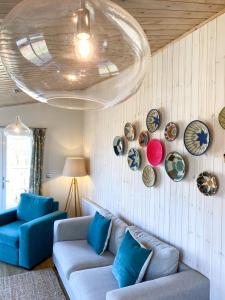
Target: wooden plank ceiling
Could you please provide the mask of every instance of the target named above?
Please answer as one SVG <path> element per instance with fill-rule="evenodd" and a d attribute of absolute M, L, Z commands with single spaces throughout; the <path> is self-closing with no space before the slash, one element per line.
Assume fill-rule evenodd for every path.
<path fill-rule="evenodd" d="M 198 26 L 202 23 L 223 11 L 225 8 L 225 0 L 112 0 L 124 8 L 135 17 L 138 22 L 140 23 L 146 34 L 150 44 L 152 53 L 153 53 L 175 40 L 187 32 Z M 10 80 L 3 67 L 0 60 L 0 107 L 28 103 L 34 103 L 35 101 L 23 93 L 16 93 L 14 83 Z M 14 6 L 22 0 L 0 0 L 0 26 L 3 19 Z"/>

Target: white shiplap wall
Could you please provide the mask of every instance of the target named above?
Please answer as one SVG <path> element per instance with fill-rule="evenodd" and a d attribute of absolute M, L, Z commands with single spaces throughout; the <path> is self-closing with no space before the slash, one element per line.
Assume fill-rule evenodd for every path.
<path fill-rule="evenodd" d="M 116 107 L 100 112 L 90 112 L 85 114 L 85 155 L 90 158 L 90 168 L 91 178 L 82 195 L 93 200 L 115 213 L 153 233 L 163 239 L 175 245 L 180 249 L 182 258 L 187 264 L 197 269 L 211 279 L 211 300 L 225 300 L 225 201 L 224 197 L 225 177 L 225 164 L 223 158 L 225 151 L 225 132 L 218 123 L 218 114 L 225 104 L 225 15 L 222 15 L 198 30 L 164 49 L 152 57 L 146 79 L 139 93 L 128 101 Z M 128 168 L 126 156 L 116 157 L 113 152 L 112 143 L 114 136 L 123 134 L 124 124 L 128 121 L 137 123 L 138 133 L 145 128 L 145 120 L 147 113 L 152 107 L 161 110 L 162 120 L 161 129 L 151 136 L 164 139 L 163 130 L 167 122 L 173 121 L 178 123 L 180 131 L 179 138 L 173 143 L 165 143 L 167 151 L 176 150 L 182 153 L 188 161 L 188 172 L 186 177 L 181 183 L 173 183 L 165 173 L 163 164 L 156 169 L 158 178 L 156 187 L 148 189 L 142 184 L 142 171 L 132 171 Z M 194 157 L 187 153 L 183 143 L 183 133 L 187 124 L 194 119 L 200 119 L 208 124 L 213 137 L 211 146 L 207 153 L 200 157 Z M 216 196 L 207 198 L 200 193 L 196 186 L 196 176 L 201 172 L 206 170 L 214 173 L 219 177 L 220 189 Z M 143 167 L 146 163 L 144 150 L 143 152 Z M 127 146 L 138 145 L 137 140 Z"/>

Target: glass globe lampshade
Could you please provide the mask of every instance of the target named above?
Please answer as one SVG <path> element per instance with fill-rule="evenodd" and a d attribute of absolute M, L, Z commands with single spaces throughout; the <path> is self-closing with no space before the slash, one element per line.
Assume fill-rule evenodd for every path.
<path fill-rule="evenodd" d="M 4 132 L 5 136 L 26 137 L 30 137 L 32 135 L 32 131 L 22 122 L 19 116 L 17 116 L 15 122 L 8 125 L 4 130 Z"/>
<path fill-rule="evenodd" d="M 11 78 L 22 91 L 39 101 L 58 107 L 73 109 L 99 109 L 112 106 L 127 99 L 137 91 L 141 84 L 145 74 L 150 52 L 148 41 L 141 27 L 129 13 L 111 1 L 103 0 L 24 0 L 15 7 L 3 21 L 0 38 L 0 54 L 2 62 Z"/>

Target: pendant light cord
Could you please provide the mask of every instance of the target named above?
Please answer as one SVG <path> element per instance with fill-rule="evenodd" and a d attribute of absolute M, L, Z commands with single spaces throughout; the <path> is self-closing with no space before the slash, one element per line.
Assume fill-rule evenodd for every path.
<path fill-rule="evenodd" d="M 85 9 L 85 0 L 81 0 L 81 9 Z"/>

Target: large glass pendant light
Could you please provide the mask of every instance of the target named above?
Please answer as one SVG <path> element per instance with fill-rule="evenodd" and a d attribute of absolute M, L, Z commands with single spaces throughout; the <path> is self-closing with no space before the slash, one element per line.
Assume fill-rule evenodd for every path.
<path fill-rule="evenodd" d="M 4 130 L 5 137 L 6 136 L 23 137 L 30 137 L 32 135 L 32 131 L 22 122 L 19 116 L 17 116 L 15 122 L 8 125 Z"/>
<path fill-rule="evenodd" d="M 142 29 L 135 19 L 126 11 L 111 1 L 101 0 L 24 0 L 13 9 L 3 22 L 0 39 L 0 53 L 2 61 L 8 73 L 20 89 L 38 101 L 44 102 L 54 106 L 72 109 L 98 109 L 112 106 L 125 100 L 137 91 L 143 81 L 150 52 L 148 42 Z"/>

